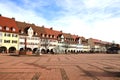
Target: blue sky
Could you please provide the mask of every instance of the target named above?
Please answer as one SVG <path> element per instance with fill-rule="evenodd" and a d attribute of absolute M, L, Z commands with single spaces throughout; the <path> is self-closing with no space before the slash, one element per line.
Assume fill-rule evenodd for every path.
<path fill-rule="evenodd" d="M 74 34 L 88 38 L 92 37 L 93 38 L 100 39 L 104 41 L 108 41 L 110 42 L 115 41 L 116 43 L 120 43 L 120 36 L 119 38 L 120 30 L 120 0 L 0 0 L 0 14 L 7 17 L 14 17 L 19 21 L 23 21 L 31 23 L 34 23 L 39 26 L 44 25 L 49 28 L 52 27 L 56 30 L 61 30 L 64 32 Z"/>

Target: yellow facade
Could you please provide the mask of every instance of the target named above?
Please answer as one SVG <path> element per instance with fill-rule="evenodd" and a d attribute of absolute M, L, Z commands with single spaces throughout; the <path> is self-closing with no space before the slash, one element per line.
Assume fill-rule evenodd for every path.
<path fill-rule="evenodd" d="M 2 32 L 0 32 L 0 48 L 2 45 Z"/>
<path fill-rule="evenodd" d="M 15 33 L 12 33 L 2 32 L 2 44 L 1 45 L 6 47 L 8 51 L 10 47 L 15 47 L 17 51 L 18 49 L 19 39 L 19 35 Z"/>

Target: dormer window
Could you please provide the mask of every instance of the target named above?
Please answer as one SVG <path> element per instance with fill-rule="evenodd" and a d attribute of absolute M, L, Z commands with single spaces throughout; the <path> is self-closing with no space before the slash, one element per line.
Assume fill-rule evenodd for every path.
<path fill-rule="evenodd" d="M 34 31 L 34 35 L 37 35 L 36 31 L 35 33 Z"/>
<path fill-rule="evenodd" d="M 12 26 L 11 31 L 15 31 L 15 27 L 14 29 Z"/>
<path fill-rule="evenodd" d="M 35 35 L 38 35 L 36 32 Z"/>
<path fill-rule="evenodd" d="M 18 33 L 23 34 L 23 31 L 21 30 L 18 31 L 20 32 Z"/>
<path fill-rule="evenodd" d="M 42 33 L 41 36 L 42 38 Z"/>
<path fill-rule="evenodd" d="M 43 37 L 45 37 L 43 33 L 42 36 Z"/>
<path fill-rule="evenodd" d="M 52 38 L 54 38 L 54 35 L 52 35 Z"/>
<path fill-rule="evenodd" d="M 12 31 L 15 31 L 15 28 L 13 28 Z"/>
<path fill-rule="evenodd" d="M 65 37 L 62 35 L 61 38 L 62 39 Z"/>
<path fill-rule="evenodd" d="M 0 26 L 0 30 L 2 30 L 2 26 Z"/>
<path fill-rule="evenodd" d="M 21 30 L 19 30 L 19 33 L 21 33 Z"/>
<path fill-rule="evenodd" d="M 47 38 L 50 36 L 46 35 Z"/>
<path fill-rule="evenodd" d="M 52 38 L 52 35 L 49 37 Z"/>
<path fill-rule="evenodd" d="M 50 35 L 47 36 L 50 38 Z"/>
<path fill-rule="evenodd" d="M 45 37 L 47 37 L 47 34 L 45 34 Z"/>
<path fill-rule="evenodd" d="M 4 26 L 4 30 L 6 30 L 6 26 Z"/>
<path fill-rule="evenodd" d="M 6 27 L 6 30 L 9 31 L 9 29 L 10 28 Z"/>
<path fill-rule="evenodd" d="M 21 31 L 21 35 L 22 34 L 25 32 Z"/>

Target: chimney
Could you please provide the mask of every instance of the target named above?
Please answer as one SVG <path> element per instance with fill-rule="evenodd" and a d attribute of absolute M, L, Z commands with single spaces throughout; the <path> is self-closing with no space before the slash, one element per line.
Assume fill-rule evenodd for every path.
<path fill-rule="evenodd" d="M 0 14 L 1 17 L 3 15 L 1 14 Z"/>
<path fill-rule="evenodd" d="M 32 25 L 35 25 L 33 22 Z"/>
<path fill-rule="evenodd" d="M 16 18 L 12 17 L 13 20 L 16 20 L 14 19 Z"/>
<path fill-rule="evenodd" d="M 44 25 L 41 26 L 44 28 Z"/>
<path fill-rule="evenodd" d="M 60 32 L 62 33 L 62 29 Z"/>
<path fill-rule="evenodd" d="M 50 29 L 51 30 L 53 30 L 52 26 Z"/>

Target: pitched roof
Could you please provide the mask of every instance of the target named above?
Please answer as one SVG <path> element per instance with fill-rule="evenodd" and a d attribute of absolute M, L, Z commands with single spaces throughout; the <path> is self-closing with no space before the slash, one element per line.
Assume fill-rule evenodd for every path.
<path fill-rule="evenodd" d="M 19 29 L 20 30 L 24 32 L 22 35 L 28 35 L 27 32 L 27 31 L 31 26 L 32 28 L 32 29 L 36 26 L 33 24 L 22 22 L 16 21 L 16 23 Z M 20 32 L 19 34 L 21 34 Z"/>
<path fill-rule="evenodd" d="M 60 34 L 62 34 L 62 32 L 55 30 L 54 30 L 51 28 L 44 28 L 46 34 L 49 35 L 54 35 L 56 40 L 59 35 Z"/>
<path fill-rule="evenodd" d="M 101 41 L 102 40 L 91 38 L 89 38 L 93 40 L 92 41 L 96 43 L 100 43 Z"/>
<path fill-rule="evenodd" d="M 62 33 L 59 31 L 54 30 L 47 28 L 46 28 L 42 26 L 37 26 L 33 24 L 22 22 L 16 21 L 17 24 L 19 29 L 20 30 L 24 32 L 25 33 L 21 35 L 27 35 L 27 33 L 26 32 L 29 27 L 32 27 L 33 31 L 37 33 L 39 37 L 45 38 L 47 37 L 42 37 L 41 34 L 43 34 L 46 35 L 44 34 L 49 35 L 54 35 L 56 37 L 53 39 L 57 39 L 57 36 Z"/>
<path fill-rule="evenodd" d="M 63 36 L 66 38 L 73 38 L 71 34 L 69 33 L 63 33 Z"/>
<path fill-rule="evenodd" d="M 86 41 L 85 37 L 81 36 L 80 38 L 82 41 Z"/>
<path fill-rule="evenodd" d="M 7 27 L 10 29 L 13 28 L 15 29 L 15 31 L 7 30 L 9 31 L 3 30 L 1 31 L 6 32 L 18 33 L 18 27 L 17 26 L 14 18 L 9 18 L 1 16 L 0 17 L 0 26 L 2 26 L 2 28 Z"/>
<path fill-rule="evenodd" d="M 44 27 L 39 26 L 35 26 L 33 27 L 34 31 L 38 33 L 39 37 L 41 37 L 41 34 L 46 34 Z"/>
<path fill-rule="evenodd" d="M 32 27 L 36 25 L 28 23 L 16 21 L 17 25 L 19 29 L 19 30 L 23 30 L 28 27 Z"/>

